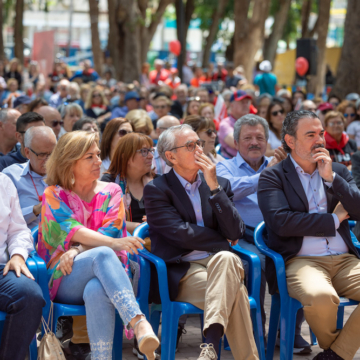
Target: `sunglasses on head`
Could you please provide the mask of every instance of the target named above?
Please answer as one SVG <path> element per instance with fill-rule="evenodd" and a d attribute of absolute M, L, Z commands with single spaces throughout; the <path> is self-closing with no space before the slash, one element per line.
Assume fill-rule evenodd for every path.
<path fill-rule="evenodd" d="M 168 151 L 171 151 L 180 148 L 186 147 L 189 152 L 193 152 L 195 150 L 196 146 L 203 148 L 205 144 L 205 141 L 200 139 L 195 141 L 190 141 L 185 144 L 185 145 L 173 148 Z"/>
<path fill-rule="evenodd" d="M 132 131 L 129 131 L 122 129 L 118 131 L 119 136 L 121 136 L 121 137 L 126 135 L 130 133 L 132 133 Z"/>
<path fill-rule="evenodd" d="M 281 110 L 273 111 L 271 113 L 272 116 L 277 116 L 280 112 L 280 114 L 284 114 L 284 110 L 282 108 Z"/>
<path fill-rule="evenodd" d="M 58 125 L 63 126 L 64 124 L 64 122 L 63 121 L 53 120 L 55 121 L 51 121 L 52 127 L 57 127 Z"/>
<path fill-rule="evenodd" d="M 208 136 L 211 136 L 213 132 L 216 136 L 217 135 L 217 131 L 212 129 L 208 129 L 202 132 L 206 133 Z"/>
<path fill-rule="evenodd" d="M 356 113 L 353 113 L 349 114 L 345 113 L 344 116 L 346 118 L 350 116 L 351 117 L 355 117 L 356 115 Z"/>
<path fill-rule="evenodd" d="M 153 155 L 155 151 L 155 149 L 153 148 L 143 148 L 138 150 L 135 152 L 140 152 L 143 157 L 147 157 L 150 151 Z"/>

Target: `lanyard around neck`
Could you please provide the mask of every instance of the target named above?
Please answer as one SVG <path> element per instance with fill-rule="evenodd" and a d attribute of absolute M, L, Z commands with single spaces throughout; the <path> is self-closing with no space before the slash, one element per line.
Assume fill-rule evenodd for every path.
<path fill-rule="evenodd" d="M 43 201 L 42 200 L 42 196 L 40 196 L 37 190 L 35 183 L 31 174 L 29 170 L 29 174 L 31 179 L 36 192 L 38 197 L 39 202 Z"/>

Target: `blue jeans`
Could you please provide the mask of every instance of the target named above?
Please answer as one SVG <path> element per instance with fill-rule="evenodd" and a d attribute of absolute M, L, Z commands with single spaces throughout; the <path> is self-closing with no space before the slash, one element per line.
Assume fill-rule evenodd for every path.
<path fill-rule="evenodd" d="M 130 281 L 120 261 L 113 250 L 105 246 L 101 246 L 84 252 L 75 257 L 71 274 L 63 277 L 57 293 L 55 301 L 66 304 L 81 305 L 85 303 L 87 324 L 88 332 L 93 360 L 100 359 L 112 359 L 112 350 L 114 334 L 115 320 L 115 308 L 117 309 L 124 324 L 128 325 L 131 320 L 138 315 L 143 315 L 136 301 Z"/>
<path fill-rule="evenodd" d="M 4 278 L 3 273 L 4 265 L 0 265 L 0 310 L 7 313 L 1 337 L 0 356 L 0 360 L 24 360 L 28 351 L 31 342 L 41 321 L 42 309 L 45 304 L 41 288 L 35 281 L 28 278 L 23 274 L 18 278 L 14 272 L 10 271 Z"/>

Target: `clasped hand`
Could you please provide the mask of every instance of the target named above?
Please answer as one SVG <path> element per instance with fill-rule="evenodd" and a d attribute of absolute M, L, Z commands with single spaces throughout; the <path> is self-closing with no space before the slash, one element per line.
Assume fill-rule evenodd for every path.
<path fill-rule="evenodd" d="M 217 180 L 216 171 L 216 165 L 211 161 L 209 157 L 204 154 L 202 149 L 197 148 L 195 151 L 195 163 L 199 166 L 202 171 L 204 175 L 205 180 L 211 191 L 216 189 L 219 185 Z"/>

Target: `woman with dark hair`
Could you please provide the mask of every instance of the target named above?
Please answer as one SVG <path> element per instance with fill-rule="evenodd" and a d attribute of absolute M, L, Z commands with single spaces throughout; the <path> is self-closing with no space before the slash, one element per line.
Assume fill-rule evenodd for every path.
<path fill-rule="evenodd" d="M 103 90 L 101 86 L 97 86 L 89 91 L 85 105 L 85 113 L 86 115 L 96 119 L 100 125 L 107 119 L 111 117 L 111 111 L 108 105 L 108 102 L 106 98 Z"/>
<path fill-rule="evenodd" d="M 122 118 L 115 118 L 108 122 L 102 136 L 102 140 L 100 146 L 101 152 L 100 156 L 102 161 L 100 178 L 104 172 L 108 170 L 115 151 L 117 145 L 120 139 L 124 136 L 134 131 L 132 124 L 126 119 Z"/>
<path fill-rule="evenodd" d="M 31 112 L 37 112 L 38 109 L 43 106 L 47 106 L 48 104 L 48 102 L 42 98 L 36 98 L 29 103 L 28 107 L 28 111 Z"/>
<path fill-rule="evenodd" d="M 72 131 L 76 131 L 80 130 L 89 132 L 94 133 L 99 133 L 99 125 L 96 120 L 96 119 L 86 116 L 84 116 L 84 117 L 77 121 L 74 125 L 72 129 Z"/>
<path fill-rule="evenodd" d="M 352 101 L 344 100 L 339 104 L 339 105 L 336 110 L 342 113 L 345 119 L 345 129 L 354 121 L 357 119 L 357 111 L 356 106 Z"/>
<path fill-rule="evenodd" d="M 200 97 L 194 96 L 196 97 L 190 97 L 187 102 L 186 115 L 186 116 L 193 115 L 198 115 L 201 103 L 200 102 Z"/>
<path fill-rule="evenodd" d="M 208 156 L 214 164 L 224 160 L 222 156 L 216 153 L 215 148 L 215 142 L 217 133 L 214 122 L 208 118 L 203 117 L 198 115 L 188 115 L 184 120 L 183 124 L 190 125 L 204 143 L 203 150 L 204 154 Z"/>
<path fill-rule="evenodd" d="M 275 149 L 282 145 L 281 140 L 281 133 L 282 125 L 285 119 L 285 110 L 283 104 L 277 100 L 273 100 L 270 104 L 267 112 L 266 119 L 269 125 L 269 137 L 266 154 L 264 155 L 268 157 L 274 156 Z"/>

